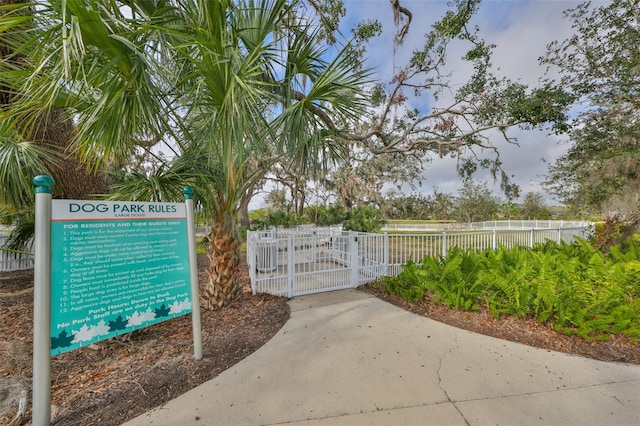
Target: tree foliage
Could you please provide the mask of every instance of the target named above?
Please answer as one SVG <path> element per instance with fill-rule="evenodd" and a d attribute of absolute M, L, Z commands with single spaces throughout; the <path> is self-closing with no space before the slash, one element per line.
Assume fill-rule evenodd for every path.
<path fill-rule="evenodd" d="M 456 217 L 458 221 L 465 222 L 471 222 L 484 221 L 494 219 L 500 205 L 500 201 L 490 190 L 486 182 L 481 182 L 465 181 L 462 187 L 459 191 L 456 200 Z"/>
<path fill-rule="evenodd" d="M 415 194 L 405 195 L 401 193 L 391 192 L 387 194 L 385 199 L 387 218 L 392 219 L 429 220 L 447 220 L 456 219 L 462 222 L 492 220 L 499 216 L 502 220 L 512 219 L 536 219 L 547 220 L 551 218 L 551 212 L 545 204 L 542 194 L 534 192 L 526 193 L 521 203 L 517 203 L 511 200 L 505 202 L 497 195 L 492 193 L 485 182 L 477 182 L 467 181 L 460 189 L 457 195 L 442 192 L 437 189 L 431 194 Z"/>
<path fill-rule="evenodd" d="M 404 184 L 416 185 L 421 179 L 422 165 L 415 157 L 405 156 L 399 153 L 389 153 L 373 155 L 367 150 L 356 144 L 346 142 L 348 147 L 345 157 L 339 160 L 321 181 L 321 185 L 333 193 L 337 201 L 343 205 L 347 210 L 357 206 L 373 205 L 380 209 L 386 209 L 382 193 L 385 188 L 392 185 L 398 187 Z"/>
<path fill-rule="evenodd" d="M 386 222 L 382 213 L 380 210 L 372 206 L 361 206 L 352 208 L 348 213 L 344 225 L 344 229 L 359 232 L 378 232 Z"/>
<path fill-rule="evenodd" d="M 551 214 L 544 204 L 542 193 L 532 192 L 525 193 L 525 196 L 519 210 L 519 216 L 523 219 L 536 219 L 547 220 L 551 218 Z"/>
<path fill-rule="evenodd" d="M 309 221 L 319 226 L 328 226 L 341 224 L 348 218 L 348 213 L 344 208 L 344 206 L 338 203 L 333 203 L 327 206 L 317 205 L 311 206 L 307 208 L 307 217 Z"/>
<path fill-rule="evenodd" d="M 417 193 L 408 195 L 392 192 L 387 194 L 385 201 L 386 206 L 385 210 L 389 218 L 398 219 L 423 220 L 439 220 L 443 221 L 453 219 L 456 215 L 456 195 L 445 193 L 435 188 L 434 193 L 426 195 Z"/>
<path fill-rule="evenodd" d="M 509 128 L 516 126 L 527 128 L 546 125 L 555 130 L 564 129 L 564 108 L 574 100 L 559 86 L 545 81 L 534 89 L 492 74 L 491 56 L 493 47 L 481 39 L 478 28 L 470 28 L 470 22 L 480 6 L 480 0 L 456 0 L 449 3 L 451 8 L 425 35 L 423 45 L 414 51 L 407 63 L 399 67 L 389 84 L 378 82 L 369 93 L 375 109 L 370 110 L 366 127 L 360 132 L 340 133 L 345 139 L 362 142 L 372 153 L 412 153 L 426 161 L 447 156 L 458 157 L 458 172 L 467 178 L 479 168 L 489 169 L 507 194 L 517 195 L 517 190 L 503 170 L 499 153 L 490 131 L 495 131 L 510 143 L 517 142 L 507 134 Z M 472 73 L 468 81 L 460 85 L 447 70 L 453 59 L 448 56 L 449 47 L 454 43 L 468 46 L 463 60 Z M 411 21 L 398 1 L 391 1 L 396 17 L 400 20 L 398 36 L 402 37 Z M 414 108 L 412 100 L 420 97 L 433 100 L 431 108 Z"/>
<path fill-rule="evenodd" d="M 560 72 L 562 85 L 570 89 L 579 100 L 581 112 L 575 120 L 571 129 L 569 151 L 552 165 L 546 183 L 547 187 L 567 203 L 578 209 L 599 212 L 616 211 L 628 211 L 638 207 L 640 187 L 640 117 L 638 113 L 640 104 L 640 2 L 636 0 L 614 0 L 606 5 L 595 6 L 587 2 L 565 12 L 565 16 L 573 22 L 575 35 L 563 41 L 550 44 L 546 56 L 542 61 Z"/>

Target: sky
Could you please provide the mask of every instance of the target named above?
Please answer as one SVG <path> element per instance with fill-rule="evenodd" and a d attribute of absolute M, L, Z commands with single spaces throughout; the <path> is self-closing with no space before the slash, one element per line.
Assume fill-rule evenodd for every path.
<path fill-rule="evenodd" d="M 480 37 L 489 43 L 497 45 L 493 54 L 493 63 L 497 73 L 515 81 L 534 86 L 539 78 L 551 77 L 555 74 L 545 74 L 547 67 L 539 64 L 538 58 L 545 55 L 547 44 L 555 40 L 563 41 L 572 34 L 571 21 L 563 16 L 563 11 L 576 6 L 581 2 L 565 0 L 484 0 L 471 24 L 480 27 Z M 394 63 L 399 66 L 404 63 L 414 49 L 420 47 L 433 22 L 438 19 L 448 10 L 446 0 L 401 0 L 400 4 L 410 10 L 414 16 L 411 27 L 402 47 L 397 51 L 394 60 L 392 39 L 394 31 L 393 15 L 389 0 L 344 0 L 347 12 L 341 27 L 344 34 L 350 34 L 350 29 L 355 23 L 368 19 L 376 19 L 383 24 L 383 35 L 372 41 L 368 50 L 366 65 L 375 69 L 375 78 L 388 83 L 393 75 Z M 545 131 L 519 131 L 513 128 L 508 135 L 516 137 L 520 146 L 511 145 L 496 138 L 505 170 L 520 187 L 522 196 L 528 192 L 545 192 L 540 183 L 547 171 L 548 163 L 552 163 L 569 148 L 565 137 L 550 135 Z M 430 195 L 435 187 L 442 192 L 456 194 L 462 183 L 456 173 L 455 159 L 435 159 L 424 168 L 422 186 L 416 190 Z M 495 192 L 499 192 L 499 185 L 487 174 L 477 176 L 477 180 L 486 181 Z M 463 84 L 470 72 L 456 72 L 454 65 L 453 83 Z M 462 49 L 449 51 L 450 58 L 460 58 L 464 53 Z M 558 204 L 551 196 L 545 195 L 548 204 Z M 592 1 L 593 5 L 606 4 L 606 1 Z M 412 192 L 408 184 L 403 191 Z"/>

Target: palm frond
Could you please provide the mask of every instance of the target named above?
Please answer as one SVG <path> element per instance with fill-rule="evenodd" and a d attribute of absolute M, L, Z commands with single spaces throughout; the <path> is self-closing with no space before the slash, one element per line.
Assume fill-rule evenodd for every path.
<path fill-rule="evenodd" d="M 21 140 L 18 134 L 7 129 L 0 141 L 0 178 L 0 202 L 16 208 L 31 204 L 33 200 L 33 185 L 32 181 L 35 176 L 42 174 L 47 174 L 47 168 L 43 160 L 54 162 L 58 159 L 53 153 L 33 142 Z M 8 124 L 5 122 L 1 128 Z"/>
<path fill-rule="evenodd" d="M 174 173 L 164 167 L 160 167 L 157 171 L 149 176 L 139 172 L 132 172 L 124 174 L 113 186 L 113 192 L 106 196 L 106 199 L 115 200 L 129 200 L 153 202 L 182 202 L 184 198 L 182 191 L 184 187 L 190 185 L 190 181 L 183 176 Z"/>

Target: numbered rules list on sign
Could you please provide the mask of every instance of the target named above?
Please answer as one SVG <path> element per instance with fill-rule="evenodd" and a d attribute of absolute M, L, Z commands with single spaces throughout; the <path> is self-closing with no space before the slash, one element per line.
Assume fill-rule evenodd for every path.
<path fill-rule="evenodd" d="M 52 312 L 51 317 L 51 356 L 67 351 L 188 313 L 192 311 L 186 212 L 185 205 L 180 203 L 164 203 L 52 200 L 51 239 L 52 244 L 51 279 Z"/>

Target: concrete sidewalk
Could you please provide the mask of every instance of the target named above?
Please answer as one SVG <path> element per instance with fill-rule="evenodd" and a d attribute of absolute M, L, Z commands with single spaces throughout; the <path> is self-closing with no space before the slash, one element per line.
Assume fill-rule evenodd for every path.
<path fill-rule="evenodd" d="M 408 312 L 361 292 L 347 290 L 298 298 L 291 301 L 292 315 L 280 332 L 258 351 L 212 380 L 126 424 L 130 426 L 140 425 L 447 425 L 640 425 L 640 366 L 601 362 L 530 347 L 460 330 Z"/>

